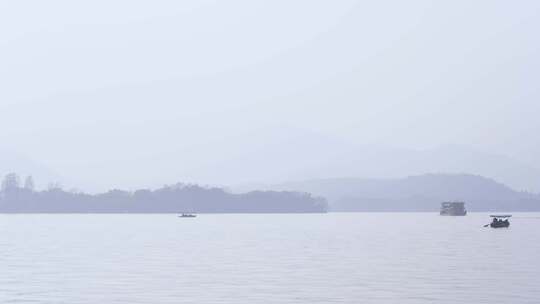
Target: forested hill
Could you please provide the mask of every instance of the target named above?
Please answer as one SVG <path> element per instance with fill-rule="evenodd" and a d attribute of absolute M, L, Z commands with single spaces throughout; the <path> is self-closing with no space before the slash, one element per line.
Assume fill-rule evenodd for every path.
<path fill-rule="evenodd" d="M 1 193 L 0 208 L 0 213 L 175 213 L 184 212 L 207 213 L 318 213 L 327 212 L 327 204 L 325 198 L 314 198 L 311 194 L 287 191 L 283 192 L 273 191 L 257 191 L 241 194 L 231 194 L 219 188 L 207 188 L 194 185 L 177 184 L 172 186 L 168 186 L 155 190 L 140 190 L 132 192 L 117 190 L 113 190 L 105 193 L 93 195 L 82 193 L 67 192 L 55 187 L 45 191 L 35 191 L 22 187 L 5 187 Z"/>

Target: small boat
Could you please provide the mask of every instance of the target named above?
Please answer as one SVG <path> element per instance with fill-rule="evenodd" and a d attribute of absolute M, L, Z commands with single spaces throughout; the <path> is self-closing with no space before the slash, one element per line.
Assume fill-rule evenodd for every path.
<path fill-rule="evenodd" d="M 179 215 L 178 216 L 178 217 L 185 218 L 195 218 L 196 216 L 196 214 L 188 213 L 183 213 Z"/>
<path fill-rule="evenodd" d="M 488 225 L 492 228 L 507 228 L 511 225 L 510 224 L 508 219 L 513 215 L 490 215 L 493 219 L 491 223 Z"/>

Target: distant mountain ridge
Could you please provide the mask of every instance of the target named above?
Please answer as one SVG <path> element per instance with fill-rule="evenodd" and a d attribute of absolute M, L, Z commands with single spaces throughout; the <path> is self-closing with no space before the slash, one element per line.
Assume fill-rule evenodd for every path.
<path fill-rule="evenodd" d="M 132 160 L 132 165 L 122 171 L 113 166 L 97 170 L 90 170 L 79 163 L 79 170 L 74 170 L 71 166 L 57 167 L 54 171 L 47 168 L 47 161 L 34 154 L 35 160 L 0 146 L 0 176 L 12 172 L 19 172 L 25 175 L 32 174 L 37 182 L 60 182 L 68 188 L 73 187 L 94 193 L 102 192 L 114 188 L 132 189 L 162 186 L 172 180 L 179 180 L 229 186 L 258 181 L 268 184 L 273 184 L 288 180 L 309 180 L 320 177 L 329 178 L 339 178 L 347 176 L 371 179 L 396 179 L 404 176 L 437 173 L 459 174 L 468 173 L 492 178 L 517 190 L 540 192 L 540 170 L 534 162 L 509 157 L 496 151 L 486 151 L 455 145 L 448 145 L 430 149 L 413 149 L 352 143 L 336 138 L 296 128 L 285 127 L 278 132 L 273 129 L 267 130 L 250 130 L 227 139 L 228 145 L 222 145 L 219 138 L 209 144 L 195 146 L 191 152 L 182 159 L 169 160 L 158 158 L 137 160 Z M 215 149 L 210 147 L 219 147 L 220 153 L 214 153 Z M 249 191 L 257 188 L 249 186 Z"/>
<path fill-rule="evenodd" d="M 331 211 L 437 211 L 442 201 L 465 201 L 468 209 L 472 211 L 540 211 L 540 195 L 526 192 L 518 192 L 503 184 L 491 179 L 476 175 L 464 174 L 426 174 L 397 179 L 375 179 L 353 178 L 321 179 L 286 183 L 271 186 L 267 189 L 280 190 L 290 190 L 303 191 L 326 197 L 329 201 Z"/>

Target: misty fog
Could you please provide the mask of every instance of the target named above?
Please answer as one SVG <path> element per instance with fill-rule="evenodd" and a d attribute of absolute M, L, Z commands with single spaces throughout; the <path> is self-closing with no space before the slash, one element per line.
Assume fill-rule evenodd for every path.
<path fill-rule="evenodd" d="M 478 174 L 493 178 L 518 190 L 540 191 L 539 88 L 540 68 L 538 36 L 540 1 L 452 1 L 435 3 L 431 1 L 151 1 L 84 1 L 2 1 L 0 10 L 0 173 L 34 174 L 37 185 L 43 188 L 50 181 L 93 192 L 116 187 L 131 189 L 183 182 L 231 186 L 249 183 L 276 183 L 295 180 L 346 177 L 393 178 L 433 172 Z"/>

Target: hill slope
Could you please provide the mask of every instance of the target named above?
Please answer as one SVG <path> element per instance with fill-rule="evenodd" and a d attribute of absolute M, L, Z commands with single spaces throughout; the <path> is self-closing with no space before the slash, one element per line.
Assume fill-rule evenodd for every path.
<path fill-rule="evenodd" d="M 427 174 L 399 179 L 370 179 L 346 178 L 311 180 L 307 181 L 286 183 L 272 186 L 269 189 L 303 191 L 326 197 L 329 201 L 331 210 L 336 211 L 437 211 L 442 201 L 460 200 L 467 202 L 467 208 L 471 211 L 540 211 L 540 195 L 516 191 L 491 179 L 479 176 L 466 174 Z"/>

